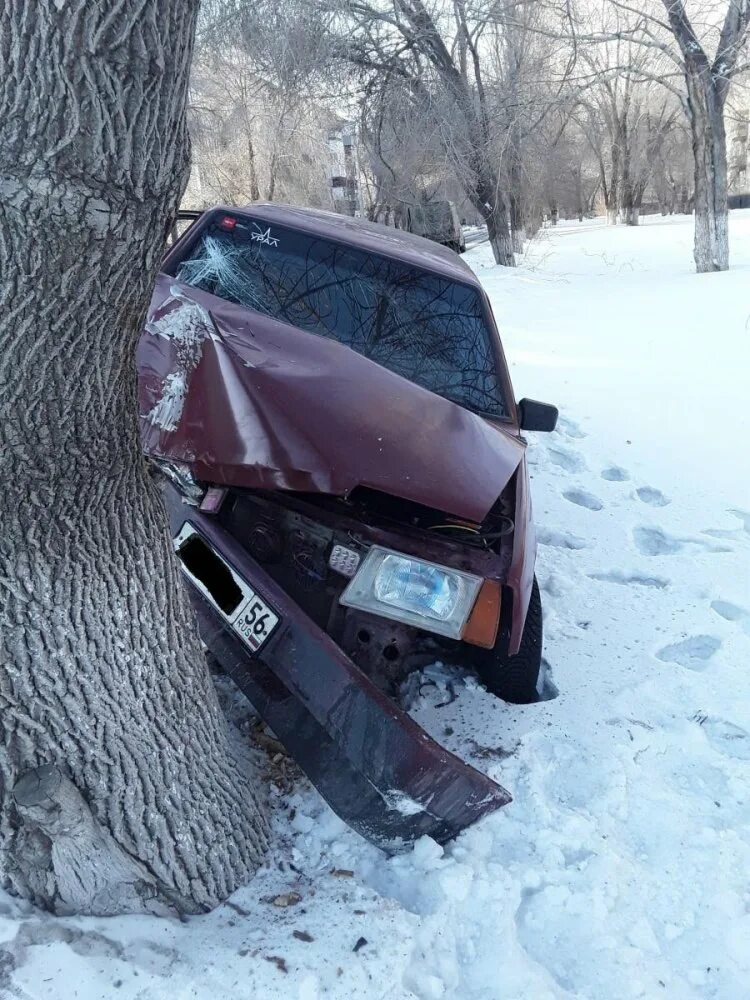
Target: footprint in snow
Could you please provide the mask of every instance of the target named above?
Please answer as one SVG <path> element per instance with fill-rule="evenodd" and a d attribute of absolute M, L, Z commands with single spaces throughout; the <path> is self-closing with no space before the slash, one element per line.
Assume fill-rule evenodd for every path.
<path fill-rule="evenodd" d="M 628 573 L 616 570 L 613 571 L 589 574 L 591 579 L 628 586 L 640 586 L 658 589 L 665 589 L 669 584 L 669 580 L 665 578 L 657 576 L 651 576 L 646 574 Z"/>
<path fill-rule="evenodd" d="M 581 472 L 585 470 L 585 464 L 580 455 L 573 451 L 559 447 L 548 447 L 547 451 L 550 461 L 555 465 L 568 472 Z"/>
<path fill-rule="evenodd" d="M 621 482 L 627 481 L 630 477 L 629 472 L 621 467 L 613 465 L 605 469 L 601 472 L 601 478 L 602 478 L 608 481 Z"/>
<path fill-rule="evenodd" d="M 587 435 L 576 422 L 568 418 L 560 416 L 557 423 L 557 432 L 569 438 L 579 440 L 585 438 Z"/>
<path fill-rule="evenodd" d="M 749 614 L 743 608 L 730 602 L 722 600 L 714 600 L 711 604 L 711 608 L 722 617 L 729 621 L 741 621 Z"/>
<path fill-rule="evenodd" d="M 662 492 L 655 488 L 646 486 L 637 489 L 636 492 L 639 499 L 644 503 L 650 506 L 657 507 L 663 507 L 671 503 L 670 499 L 664 496 Z"/>
<path fill-rule="evenodd" d="M 580 550 L 586 548 L 586 542 L 582 539 L 571 534 L 552 529 L 542 528 L 537 528 L 537 539 L 540 544 L 558 548 L 573 550 Z"/>
<path fill-rule="evenodd" d="M 635 545 L 642 554 L 652 556 L 675 554 L 684 549 L 684 543 L 680 540 L 669 535 L 660 528 L 650 527 L 636 527 L 633 531 Z"/>
<path fill-rule="evenodd" d="M 682 641 L 667 645 L 656 653 L 656 657 L 663 662 L 673 662 L 692 670 L 699 671 L 705 669 L 707 662 L 717 651 L 721 645 L 721 640 L 713 636 L 705 635 L 690 636 Z"/>
<path fill-rule="evenodd" d="M 649 556 L 672 555 L 684 550 L 689 545 L 704 548 L 711 552 L 720 553 L 734 551 L 730 547 L 714 545 L 696 538 L 687 538 L 681 539 L 670 535 L 659 527 L 642 526 L 633 529 L 633 537 L 636 546 L 641 553 Z"/>
<path fill-rule="evenodd" d="M 554 681 L 552 675 L 552 668 L 546 658 L 542 657 L 541 666 L 537 685 L 538 699 L 540 702 L 553 700 L 559 697 L 559 690 Z"/>
<path fill-rule="evenodd" d="M 745 535 L 750 533 L 750 513 L 739 509 L 728 509 L 728 513 L 737 518 L 742 522 L 742 526 L 732 529 L 706 529 L 702 533 L 717 538 L 739 540 L 743 540 Z"/>
<path fill-rule="evenodd" d="M 743 608 L 731 602 L 719 599 L 711 601 L 711 608 L 721 617 L 728 621 L 738 623 L 744 630 L 750 634 L 750 612 Z"/>
<path fill-rule="evenodd" d="M 604 504 L 599 498 L 583 490 L 577 489 L 572 489 L 563 492 L 563 497 L 570 502 L 581 507 L 594 511 L 599 511 L 603 509 Z"/>
<path fill-rule="evenodd" d="M 715 749 L 725 756 L 746 761 L 750 761 L 750 733 L 739 726 L 726 720 L 697 715 L 696 720 L 702 728 L 708 740 Z"/>
<path fill-rule="evenodd" d="M 702 533 L 713 538 L 728 540 L 741 540 L 744 534 L 742 527 L 737 529 L 704 529 Z"/>

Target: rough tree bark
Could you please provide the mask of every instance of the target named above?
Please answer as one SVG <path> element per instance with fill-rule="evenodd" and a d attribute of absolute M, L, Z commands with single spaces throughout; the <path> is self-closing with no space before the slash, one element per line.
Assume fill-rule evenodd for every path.
<path fill-rule="evenodd" d="M 265 822 L 247 760 L 220 713 L 173 555 L 158 491 L 141 460 L 137 430 L 133 353 L 167 228 L 186 178 L 187 142 L 184 111 L 197 0 L 14 1 L 0 9 L 0 273 L 0 524 L 0 868 L 8 888 L 56 912 L 199 911 L 212 907 L 254 873 L 266 845 Z"/>

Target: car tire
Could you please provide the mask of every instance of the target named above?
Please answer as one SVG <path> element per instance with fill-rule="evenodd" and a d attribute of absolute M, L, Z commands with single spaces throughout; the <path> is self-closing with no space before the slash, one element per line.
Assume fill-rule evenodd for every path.
<path fill-rule="evenodd" d="M 505 701 L 517 704 L 529 704 L 539 700 L 537 686 L 541 666 L 543 631 L 543 619 L 540 592 L 535 576 L 533 584 L 524 629 L 518 653 L 512 656 L 508 654 L 509 634 L 501 634 L 492 650 L 487 650 L 477 664 L 479 676 L 490 692 Z"/>

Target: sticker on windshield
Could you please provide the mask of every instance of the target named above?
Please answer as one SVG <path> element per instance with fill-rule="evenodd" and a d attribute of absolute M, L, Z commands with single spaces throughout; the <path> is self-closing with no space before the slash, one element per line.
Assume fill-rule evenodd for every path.
<path fill-rule="evenodd" d="M 279 240 L 278 238 L 271 236 L 270 226 L 264 231 L 255 223 L 253 223 L 253 229 L 250 234 L 252 240 L 267 245 L 275 247 L 278 246 Z"/>

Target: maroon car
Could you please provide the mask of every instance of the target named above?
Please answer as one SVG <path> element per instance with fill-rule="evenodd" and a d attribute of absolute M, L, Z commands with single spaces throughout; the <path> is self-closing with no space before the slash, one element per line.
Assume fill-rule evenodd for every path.
<path fill-rule="evenodd" d="M 436 660 L 476 671 L 488 688 L 509 702 L 535 701 L 542 643 L 541 604 L 534 576 L 535 548 L 523 430 L 553 430 L 558 411 L 533 400 L 515 401 L 491 307 L 478 279 L 455 253 L 416 236 L 331 213 L 257 203 L 246 210 L 219 207 L 206 212 L 171 248 L 159 275 L 138 356 L 142 436 L 145 451 L 171 481 L 167 496 L 177 552 L 190 585 L 204 641 L 342 817 L 367 836 L 390 848 L 425 833 L 444 841 L 479 816 L 509 801 L 506 791 L 435 744 L 393 700 L 407 673 Z"/>

